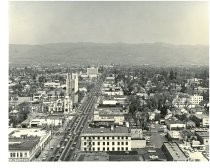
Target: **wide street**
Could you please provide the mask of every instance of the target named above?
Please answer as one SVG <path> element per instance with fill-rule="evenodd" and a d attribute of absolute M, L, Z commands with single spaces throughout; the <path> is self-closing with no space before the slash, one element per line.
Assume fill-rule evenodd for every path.
<path fill-rule="evenodd" d="M 71 121 L 67 123 L 65 129 L 63 130 L 64 136 L 61 140 L 60 143 L 54 151 L 52 155 L 48 157 L 47 161 L 72 161 L 76 158 L 76 154 L 80 147 L 80 135 L 83 129 L 83 127 L 87 124 L 91 117 L 90 116 L 94 109 L 94 105 L 97 99 L 97 96 L 100 94 L 102 82 L 100 79 L 95 85 L 93 89 L 88 93 L 87 97 L 83 103 L 78 108 L 74 117 Z"/>

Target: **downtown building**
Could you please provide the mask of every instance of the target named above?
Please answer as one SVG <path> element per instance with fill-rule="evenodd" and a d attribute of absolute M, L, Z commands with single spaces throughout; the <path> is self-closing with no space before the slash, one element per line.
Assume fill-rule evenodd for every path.
<path fill-rule="evenodd" d="M 110 128 L 106 128 L 102 127 L 98 128 L 89 127 L 85 129 L 81 135 L 81 151 L 93 151 L 97 152 L 102 151 L 102 152 L 113 151 L 121 151 L 125 152 L 127 151 L 131 151 L 132 149 L 143 148 L 146 146 L 146 141 L 143 137 L 142 134 L 137 134 L 142 132 L 135 129 L 136 130 L 131 130 L 127 127 L 119 126 L 113 126 L 113 124 Z"/>
<path fill-rule="evenodd" d="M 87 76 L 90 78 L 97 78 L 98 76 L 98 68 L 90 67 L 92 68 L 87 68 Z"/>
<path fill-rule="evenodd" d="M 9 161 L 13 162 L 17 162 L 32 161 L 38 156 L 51 139 L 51 131 L 42 130 L 41 128 L 35 128 L 37 129 L 31 128 L 9 128 L 9 150 L 8 155 Z"/>

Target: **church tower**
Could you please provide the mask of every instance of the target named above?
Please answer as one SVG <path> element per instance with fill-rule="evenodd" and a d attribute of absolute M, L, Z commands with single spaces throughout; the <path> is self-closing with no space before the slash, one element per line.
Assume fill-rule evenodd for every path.
<path fill-rule="evenodd" d="M 72 112 L 73 103 L 72 103 L 70 91 L 71 89 L 71 82 L 70 84 L 71 77 L 68 72 L 66 82 L 66 93 L 64 101 L 64 113 L 68 114 Z"/>

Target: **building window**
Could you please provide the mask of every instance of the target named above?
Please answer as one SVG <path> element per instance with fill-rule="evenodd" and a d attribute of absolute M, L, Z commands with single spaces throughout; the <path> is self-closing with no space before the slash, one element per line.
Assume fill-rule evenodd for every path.
<path fill-rule="evenodd" d="M 124 139 L 124 137 L 121 137 L 121 139 Z"/>
<path fill-rule="evenodd" d="M 120 139 L 120 137 L 117 138 Z"/>
<path fill-rule="evenodd" d="M 105 137 L 103 137 L 103 140 L 105 140 Z"/>
<path fill-rule="evenodd" d="M 92 137 L 89 137 L 89 141 L 91 138 Z"/>
<path fill-rule="evenodd" d="M 95 139 L 95 137 L 92 138 Z"/>
<path fill-rule="evenodd" d="M 105 151 L 105 147 L 103 147 L 103 151 Z"/>
<path fill-rule="evenodd" d="M 121 145 L 124 145 L 124 142 L 121 142 Z"/>
<path fill-rule="evenodd" d="M 19 153 L 17 153 L 17 157 L 19 157 Z"/>
<path fill-rule="evenodd" d="M 103 142 L 103 145 L 105 145 L 105 142 Z"/>
<path fill-rule="evenodd" d="M 112 151 L 114 151 L 114 147 L 112 147 Z"/>
<path fill-rule="evenodd" d="M 10 157 L 13 157 L 13 155 L 14 154 L 10 153 Z"/>
<path fill-rule="evenodd" d="M 122 147 L 121 149 L 123 152 L 124 148 L 124 147 Z"/>
<path fill-rule="evenodd" d="M 86 142 L 84 142 L 84 145 L 86 145 Z"/>
<path fill-rule="evenodd" d="M 25 157 L 27 157 L 27 153 L 25 151 L 24 156 Z"/>
<path fill-rule="evenodd" d="M 100 137 L 98 137 L 98 140 L 100 140 Z"/>
<path fill-rule="evenodd" d="M 89 142 L 89 145 L 91 145 L 91 142 Z"/>
<path fill-rule="evenodd" d="M 20 157 L 23 157 L 23 155 L 24 154 L 20 153 Z"/>
<path fill-rule="evenodd" d="M 91 151 L 91 148 L 89 148 L 89 151 Z"/>
<path fill-rule="evenodd" d="M 127 139 L 128 139 L 127 135 L 126 138 Z"/>
<path fill-rule="evenodd" d="M 98 145 L 100 145 L 100 142 L 98 142 Z"/>
<path fill-rule="evenodd" d="M 126 152 L 128 149 L 128 147 L 126 147 Z"/>
<path fill-rule="evenodd" d="M 126 145 L 128 145 L 128 142 L 126 142 Z"/>
<path fill-rule="evenodd" d="M 107 145 L 109 145 L 109 142 L 107 142 Z"/>
<path fill-rule="evenodd" d="M 95 151 L 95 148 L 93 146 L 93 151 Z"/>
<path fill-rule="evenodd" d="M 109 137 L 107 137 L 107 140 L 109 140 Z"/>
<path fill-rule="evenodd" d="M 15 153 L 13 153 L 13 157 L 15 157 Z"/>
<path fill-rule="evenodd" d="M 107 147 L 107 151 L 109 151 L 109 147 Z"/>
<path fill-rule="evenodd" d="M 120 151 L 120 147 L 116 148 L 119 150 L 117 151 Z"/>
<path fill-rule="evenodd" d="M 84 140 L 86 140 L 86 137 L 84 137 Z"/>
<path fill-rule="evenodd" d="M 114 141 L 113 143 L 112 141 L 112 145 L 115 145 Z"/>
<path fill-rule="evenodd" d="M 120 145 L 120 142 L 118 142 L 118 145 Z"/>
<path fill-rule="evenodd" d="M 111 138 L 114 139 L 114 137 Z"/>
<path fill-rule="evenodd" d="M 93 142 L 93 145 L 95 145 L 95 142 Z"/>

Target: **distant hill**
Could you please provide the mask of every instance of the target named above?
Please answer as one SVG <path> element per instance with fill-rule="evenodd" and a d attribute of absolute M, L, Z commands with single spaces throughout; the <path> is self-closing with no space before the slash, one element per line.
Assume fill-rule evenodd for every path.
<path fill-rule="evenodd" d="M 12 64 L 33 64 L 31 63 L 50 64 L 58 63 L 63 64 L 91 64 L 102 63 L 107 64 L 111 63 L 120 64 L 131 64 L 136 65 L 147 64 L 170 65 L 189 65 L 193 64 L 200 65 L 208 65 L 208 46 L 202 45 L 174 45 L 162 43 L 149 43 L 137 44 L 115 43 L 104 44 L 102 43 L 58 43 L 56 44 L 33 45 L 11 44 L 9 46 L 9 62 Z"/>

